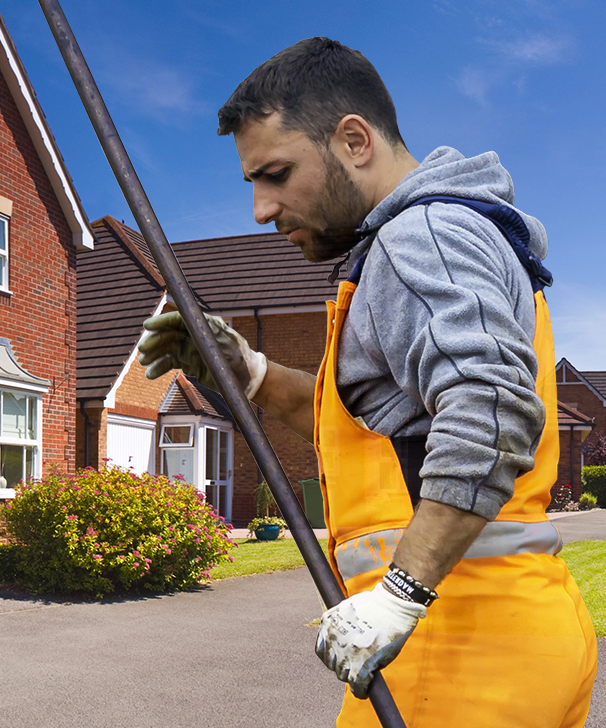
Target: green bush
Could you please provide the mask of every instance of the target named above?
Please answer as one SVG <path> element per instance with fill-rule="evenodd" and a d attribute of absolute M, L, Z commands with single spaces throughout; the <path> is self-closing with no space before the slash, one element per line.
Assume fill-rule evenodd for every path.
<path fill-rule="evenodd" d="M 156 591 L 186 589 L 210 578 L 210 569 L 219 562 L 231 559 L 227 551 L 233 543 L 229 537 L 229 528 L 194 487 L 181 481 L 173 483 L 163 476 L 137 475 L 115 468 L 104 468 L 100 472 L 88 468 L 72 476 L 56 472 L 43 479 L 18 486 L 15 499 L 4 507 L 5 523 L 4 534 L 13 545 L 0 561 L 3 573 L 13 573 L 15 581 L 36 592 L 84 592 L 101 597 L 118 589 L 146 589 Z"/>
<path fill-rule="evenodd" d="M 597 507 L 597 500 L 596 496 L 588 492 L 584 492 L 580 497 L 579 504 L 580 510 L 589 510 L 593 509 Z"/>
<path fill-rule="evenodd" d="M 606 507 L 606 466 L 602 465 L 600 466 L 586 466 L 582 468 L 582 481 L 585 492 L 593 494 L 597 499 L 597 504 L 601 507 Z"/>

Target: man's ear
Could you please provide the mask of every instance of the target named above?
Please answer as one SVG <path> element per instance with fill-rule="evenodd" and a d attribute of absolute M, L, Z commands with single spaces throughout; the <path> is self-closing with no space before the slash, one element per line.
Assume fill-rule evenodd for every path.
<path fill-rule="evenodd" d="M 331 140 L 331 146 L 335 154 L 344 162 L 348 161 L 356 167 L 366 166 L 372 158 L 374 151 L 374 131 L 364 118 L 355 114 L 348 114 L 341 119 Z"/>

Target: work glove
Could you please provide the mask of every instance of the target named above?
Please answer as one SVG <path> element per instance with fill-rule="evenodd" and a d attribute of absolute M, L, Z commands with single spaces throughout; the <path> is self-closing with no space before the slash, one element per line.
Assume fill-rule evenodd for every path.
<path fill-rule="evenodd" d="M 158 378 L 172 369 L 181 369 L 186 375 L 195 377 L 201 385 L 217 390 L 218 388 L 192 341 L 179 313 L 175 311 L 153 317 L 145 321 L 143 326 L 150 333 L 142 339 L 138 345 L 140 364 L 146 367 L 146 378 L 151 379 Z M 252 351 L 246 340 L 219 317 L 204 314 L 219 346 L 249 400 L 255 395 L 262 383 L 267 371 L 267 359 L 262 353 Z"/>
<path fill-rule="evenodd" d="M 356 594 L 325 612 L 322 618 L 316 645 L 316 653 L 328 668 L 334 671 L 340 680 L 348 683 L 355 697 L 362 699 L 367 697 L 367 690 L 375 672 L 390 664 L 400 652 L 407 639 L 416 627 L 418 619 L 426 617 L 427 607 L 412 601 L 408 601 L 391 593 L 380 582 L 373 590 Z"/>

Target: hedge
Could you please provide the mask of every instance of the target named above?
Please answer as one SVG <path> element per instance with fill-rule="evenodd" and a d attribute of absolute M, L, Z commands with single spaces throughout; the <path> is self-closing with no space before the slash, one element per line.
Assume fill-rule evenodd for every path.
<path fill-rule="evenodd" d="M 581 477 L 585 492 L 595 495 L 597 499 L 598 506 L 606 509 L 606 465 L 588 466 L 583 467 Z"/>

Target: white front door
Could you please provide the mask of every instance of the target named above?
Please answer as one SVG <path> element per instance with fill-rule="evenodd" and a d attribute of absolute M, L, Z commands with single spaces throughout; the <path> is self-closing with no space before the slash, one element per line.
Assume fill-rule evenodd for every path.
<path fill-rule="evenodd" d="M 206 498 L 208 502 L 212 504 L 216 511 L 228 521 L 231 519 L 232 483 L 232 435 L 231 431 L 213 427 L 205 426 L 205 454 L 204 479 Z"/>

